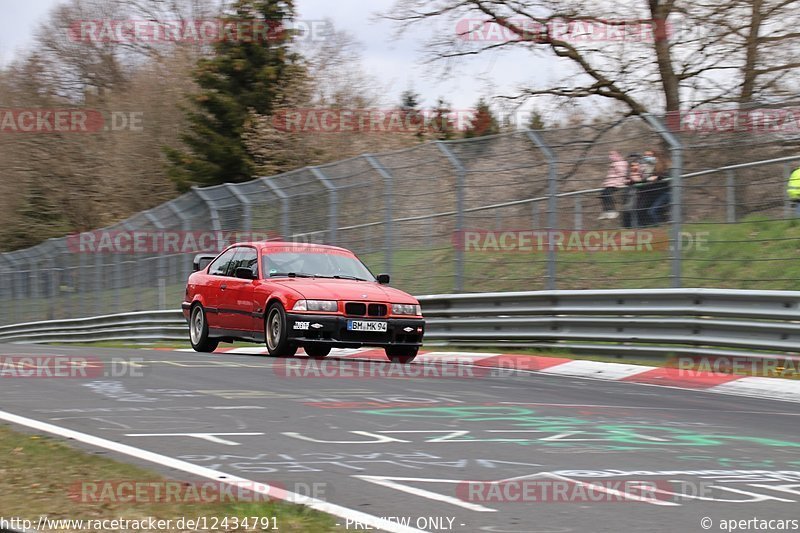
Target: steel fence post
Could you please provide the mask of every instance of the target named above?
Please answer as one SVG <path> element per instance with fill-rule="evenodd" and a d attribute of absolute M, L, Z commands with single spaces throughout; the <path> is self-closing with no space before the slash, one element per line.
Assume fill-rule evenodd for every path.
<path fill-rule="evenodd" d="M 251 219 L 252 210 L 251 206 L 252 202 L 247 196 L 240 192 L 235 184 L 226 184 L 226 187 L 242 206 L 243 210 L 243 227 L 239 229 L 245 232 L 252 232 Z"/>
<path fill-rule="evenodd" d="M 384 249 L 385 273 L 392 275 L 394 238 L 393 215 L 393 204 L 394 200 L 393 195 L 394 180 L 393 176 L 377 158 L 371 154 L 367 154 L 363 156 L 366 160 L 384 180 L 384 222 L 385 226 L 384 237 Z"/>
<path fill-rule="evenodd" d="M 105 288 L 105 272 L 103 264 L 103 258 L 101 254 L 96 251 L 94 253 L 94 288 L 96 292 L 96 296 L 102 294 Z M 106 309 L 105 305 L 105 301 L 99 301 L 95 300 L 95 309 L 101 313 L 99 314 L 104 314 Z"/>
<path fill-rule="evenodd" d="M 87 268 L 87 259 L 83 253 L 79 253 L 78 258 L 78 271 L 74 283 L 75 295 L 77 298 L 79 303 L 78 308 L 78 315 L 83 316 L 91 316 L 88 294 L 90 293 L 84 289 L 85 281 L 85 275 Z"/>
<path fill-rule="evenodd" d="M 117 260 L 113 262 L 113 280 L 112 284 L 114 291 L 114 313 L 122 312 L 121 298 L 122 272 L 122 261 Z"/>
<path fill-rule="evenodd" d="M 124 267 L 130 263 L 130 261 L 124 261 L 121 257 L 114 256 L 113 263 L 114 261 L 115 293 L 115 297 L 116 301 L 115 312 L 121 313 L 127 310 L 121 297 L 125 278 L 124 273 Z M 140 270 L 135 269 L 133 280 L 131 284 L 131 289 L 135 294 L 135 298 L 138 303 L 142 291 L 137 290 L 135 283 L 135 276 Z M 126 230 L 132 233 L 139 229 L 133 226 L 128 220 L 121 222 L 121 226 Z M 153 278 L 158 277 L 158 272 L 154 272 Z M 133 261 L 135 265 L 139 261 Z"/>
<path fill-rule="evenodd" d="M 20 296 L 19 301 L 15 306 L 15 311 L 18 317 L 24 321 L 31 301 L 30 296 L 30 288 L 29 286 L 30 280 L 26 274 L 27 268 L 30 263 L 28 249 L 19 250 L 15 253 L 21 261 L 21 265 L 16 271 L 15 284 L 18 284 Z"/>
<path fill-rule="evenodd" d="M 273 182 L 271 177 L 265 177 L 260 179 L 279 199 L 281 203 L 281 231 L 283 234 L 283 240 L 287 241 L 292 237 L 290 217 L 290 204 L 288 195 L 275 183 Z"/>
<path fill-rule="evenodd" d="M 436 144 L 439 149 L 447 158 L 456 170 L 456 219 L 455 228 L 457 236 L 463 237 L 464 225 L 464 216 L 466 169 L 451 149 L 447 146 L 446 141 L 436 141 Z M 458 293 L 463 292 L 464 282 L 464 253 L 463 246 L 456 245 L 455 254 L 455 265 L 456 269 L 455 276 L 454 292 Z"/>
<path fill-rule="evenodd" d="M 157 280 L 157 309 L 162 310 L 166 309 L 166 267 L 165 248 L 159 256 L 157 260 L 156 267 L 157 272 L 156 276 Z M 160 242 L 164 243 L 163 234 L 165 226 L 150 210 L 144 214 L 150 223 L 158 230 L 162 232 L 162 238 Z M 135 291 L 138 295 L 140 291 Z M 145 309 L 138 309 L 143 311 Z"/>
<path fill-rule="evenodd" d="M 60 284 L 60 278 L 59 269 L 61 268 L 54 257 L 51 263 L 50 278 L 51 301 L 50 303 L 53 310 L 53 319 L 64 318 L 63 314 L 58 313 L 57 311 L 64 308 L 63 303 L 59 303 L 59 299 L 61 295 Z"/>
<path fill-rule="evenodd" d="M 728 223 L 735 223 L 737 219 L 736 198 L 737 198 L 736 189 L 736 178 L 734 170 L 729 170 L 726 172 L 727 178 L 727 184 L 726 191 L 727 189 L 726 199 L 727 209 L 726 218 Z"/>
<path fill-rule="evenodd" d="M 575 230 L 582 230 L 583 228 L 582 199 L 580 195 L 576 195 L 575 198 Z"/>
<path fill-rule="evenodd" d="M 671 270 L 672 284 L 673 288 L 682 288 L 682 246 L 681 237 L 683 212 L 682 206 L 683 147 L 679 140 L 667 129 L 661 121 L 649 114 L 643 114 L 643 118 L 655 132 L 659 134 L 669 146 L 672 162 L 670 191 L 672 203 L 671 208 L 672 227 L 671 242 L 672 261 Z"/>
<path fill-rule="evenodd" d="M 330 245 L 338 245 L 338 208 L 339 204 L 338 199 L 338 189 L 328 177 L 324 173 L 320 167 L 309 167 L 310 171 L 325 188 L 328 192 L 329 198 L 329 209 L 328 220 Z"/>
<path fill-rule="evenodd" d="M 16 263 L 12 258 L 11 253 L 0 254 L 5 264 L 5 272 L 2 273 L 3 287 L 2 297 L 5 304 L 3 307 L 3 322 L 11 324 L 19 321 L 15 319 L 15 311 L 16 305 L 14 301 L 16 296 L 15 293 L 15 284 L 13 278 L 13 274 L 16 270 Z"/>
<path fill-rule="evenodd" d="M 558 215 L 557 211 L 558 205 L 557 158 L 552 150 L 545 142 L 539 133 L 533 130 L 527 130 L 526 135 L 540 150 L 548 162 L 548 199 L 546 228 L 548 237 L 546 288 L 548 290 L 556 290 L 557 282 L 557 270 L 556 266 L 557 256 L 552 236 L 558 225 Z"/>
<path fill-rule="evenodd" d="M 55 319 L 62 318 L 67 318 L 63 315 L 59 316 L 55 312 L 57 308 L 63 310 L 64 306 L 59 304 L 59 299 L 61 294 L 60 279 L 59 271 L 62 269 L 54 265 L 51 271 L 51 289 L 54 295 L 50 302 L 53 309 L 53 316 Z"/>
<path fill-rule="evenodd" d="M 180 219 L 181 229 L 184 233 L 191 230 L 190 223 L 190 218 L 181 210 L 176 206 L 174 201 L 169 201 L 167 205 L 171 212 Z M 184 268 L 180 275 L 183 280 L 189 276 L 192 271 L 193 265 L 193 258 L 191 254 L 184 254 Z"/>
<path fill-rule="evenodd" d="M 221 231 L 221 227 L 218 210 L 213 200 L 201 188 L 194 186 L 192 190 L 206 205 L 209 210 L 212 226 L 213 231 Z"/>
<path fill-rule="evenodd" d="M 36 276 L 36 272 L 33 267 L 28 272 L 29 281 L 30 287 L 30 301 L 36 301 L 39 296 L 37 288 Z M 32 315 L 33 320 L 37 320 L 39 318 L 35 312 Z"/>

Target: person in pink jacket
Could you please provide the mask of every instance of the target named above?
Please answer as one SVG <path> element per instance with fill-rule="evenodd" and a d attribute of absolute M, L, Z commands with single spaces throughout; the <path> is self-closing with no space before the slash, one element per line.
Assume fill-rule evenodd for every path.
<path fill-rule="evenodd" d="M 598 218 L 600 220 L 617 218 L 619 214 L 616 209 L 613 195 L 616 190 L 624 188 L 628 185 L 628 163 L 622 155 L 616 151 L 611 151 L 609 155 L 610 164 L 608 173 L 603 183 L 603 190 L 601 196 L 603 211 Z"/>

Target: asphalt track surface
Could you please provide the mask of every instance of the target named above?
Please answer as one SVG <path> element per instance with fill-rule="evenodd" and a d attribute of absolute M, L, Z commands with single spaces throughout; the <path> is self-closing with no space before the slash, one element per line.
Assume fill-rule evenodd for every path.
<path fill-rule="evenodd" d="M 0 378 L 1 411 L 87 434 L 254 481 L 285 487 L 356 511 L 403 522 L 412 530 L 511 533 L 655 531 L 725 531 L 725 520 L 749 520 L 736 531 L 763 531 L 766 524 L 795 531 L 790 520 L 800 520 L 800 403 L 716 395 L 695 391 L 530 373 L 477 374 L 442 377 L 443 372 L 425 377 L 351 377 L 367 368 L 387 368 L 390 364 L 326 361 L 325 374 L 297 370 L 306 360 L 284 360 L 255 355 L 209 354 L 71 347 L 67 348 L 2 345 L 3 356 L 41 354 L 96 357 L 104 362 L 102 374 L 76 379 Z M 153 468 L 174 479 L 192 480 L 185 472 L 111 452 L 111 456 Z M 340 520 L 343 530 L 363 531 L 364 526 Z M 112 360 L 128 362 L 114 365 L 120 375 L 109 375 Z M 646 493 L 636 493 L 640 482 L 648 482 Z M 712 522 L 708 530 L 700 525 L 707 516 Z"/>

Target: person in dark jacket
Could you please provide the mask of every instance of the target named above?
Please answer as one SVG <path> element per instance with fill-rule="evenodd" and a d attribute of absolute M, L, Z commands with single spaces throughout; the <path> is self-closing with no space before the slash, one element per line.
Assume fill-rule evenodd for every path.
<path fill-rule="evenodd" d="M 649 205 L 647 208 L 647 217 L 650 223 L 654 225 L 661 225 L 669 220 L 668 208 L 671 203 L 670 176 L 670 170 L 671 164 L 668 158 L 663 154 L 659 153 L 654 156 L 656 160 L 652 176 L 647 179 L 649 190 L 647 194 L 651 196 Z"/>
<path fill-rule="evenodd" d="M 643 178 L 641 167 L 641 156 L 638 154 L 632 154 L 628 156 L 628 173 L 626 181 L 627 186 L 624 197 L 622 219 L 622 226 L 625 228 L 632 228 L 639 227 L 637 207 L 639 201 L 638 186 L 642 182 Z"/>

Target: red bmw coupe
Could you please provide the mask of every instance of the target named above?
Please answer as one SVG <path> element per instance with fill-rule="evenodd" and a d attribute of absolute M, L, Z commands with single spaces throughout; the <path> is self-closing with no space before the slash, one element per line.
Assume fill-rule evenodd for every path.
<path fill-rule="evenodd" d="M 423 338 L 425 326 L 419 302 L 412 296 L 388 286 L 389 276 L 384 274 L 377 277 L 349 250 L 329 246 L 271 242 L 237 243 L 216 257 L 200 255 L 195 258 L 195 271 L 189 278 L 182 308 L 189 325 L 192 348 L 200 352 L 213 352 L 220 342 L 248 341 L 265 342 L 271 356 L 290 357 L 302 346 L 311 358 L 325 358 L 333 348 L 383 347 L 390 361 L 406 364 L 415 358 Z"/>

